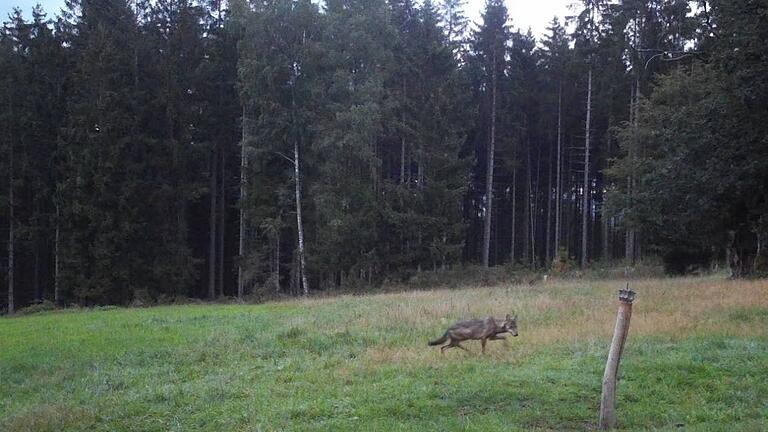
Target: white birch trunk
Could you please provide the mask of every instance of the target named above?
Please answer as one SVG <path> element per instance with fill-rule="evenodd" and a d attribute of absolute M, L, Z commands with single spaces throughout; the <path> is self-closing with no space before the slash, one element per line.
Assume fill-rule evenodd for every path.
<path fill-rule="evenodd" d="M 295 185 L 296 210 L 297 220 L 298 247 L 299 259 L 299 272 L 301 276 L 301 280 L 303 293 L 304 297 L 309 295 L 309 287 L 306 274 L 305 251 L 303 225 L 301 211 L 301 194 L 300 171 L 299 146 L 298 139 L 294 138 L 294 163 Z"/>

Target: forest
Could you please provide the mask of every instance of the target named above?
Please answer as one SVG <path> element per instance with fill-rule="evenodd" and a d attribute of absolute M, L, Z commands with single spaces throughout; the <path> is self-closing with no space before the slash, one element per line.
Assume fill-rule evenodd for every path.
<path fill-rule="evenodd" d="M 0 36 L 0 207 L 2 305 L 7 313 L 46 300 L 58 305 L 128 304 L 145 299 L 296 296 L 351 287 L 372 289 L 425 272 L 443 272 L 465 266 L 510 266 L 544 271 L 553 266 L 632 265 L 655 256 L 673 275 L 726 262 L 733 278 L 765 276 L 768 264 L 768 0 L 582 0 L 564 20 L 553 18 L 543 39 L 515 26 L 515 17 L 502 0 L 487 0 L 479 23 L 467 20 L 463 0 L 329 0 L 319 3 L 306 0 L 71 0 L 55 15 L 38 7 L 28 16 L 18 9 L 5 19 Z"/>

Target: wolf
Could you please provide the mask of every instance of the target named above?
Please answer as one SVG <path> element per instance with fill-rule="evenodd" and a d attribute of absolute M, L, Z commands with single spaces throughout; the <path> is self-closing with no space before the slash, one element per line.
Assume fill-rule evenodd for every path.
<path fill-rule="evenodd" d="M 441 349 L 442 354 L 447 348 L 457 347 L 467 351 L 467 349 L 460 345 L 460 342 L 467 340 L 481 340 L 482 352 L 484 354 L 487 340 L 502 340 L 506 338 L 499 335 L 502 333 L 509 333 L 516 337 L 518 336 L 517 325 L 517 316 L 512 316 L 508 314 L 500 325 L 493 317 L 458 322 L 447 329 L 443 336 L 435 340 L 429 342 L 430 347 L 447 342 Z"/>

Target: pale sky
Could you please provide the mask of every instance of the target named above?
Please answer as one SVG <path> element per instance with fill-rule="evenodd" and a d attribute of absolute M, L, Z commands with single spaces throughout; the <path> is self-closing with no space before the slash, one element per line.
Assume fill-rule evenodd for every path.
<path fill-rule="evenodd" d="M 8 16 L 12 11 L 14 7 L 21 7 L 23 14 L 26 18 L 31 18 L 33 7 L 38 3 L 42 5 L 49 18 L 52 18 L 59 13 L 60 9 L 64 6 L 64 0 L 0 0 L 0 21 L 5 22 Z"/>
<path fill-rule="evenodd" d="M 577 0 L 506 0 L 513 27 L 524 32 L 530 27 L 537 39 L 541 38 L 553 16 L 559 16 L 561 23 L 564 17 L 573 13 L 567 7 Z M 39 3 L 43 6 L 49 17 L 56 15 L 64 4 L 64 0 L 0 0 L 0 21 L 4 21 L 15 5 L 22 8 L 25 17 L 31 17 L 31 11 L 34 5 Z M 466 0 L 465 13 L 472 22 L 479 22 L 485 0 Z"/>
<path fill-rule="evenodd" d="M 538 40 L 543 34 L 547 33 L 546 29 L 554 16 L 557 16 L 562 24 L 565 16 L 575 14 L 567 8 L 577 0 L 505 0 L 512 25 L 516 29 L 520 29 L 524 34 L 529 27 Z M 472 22 L 481 23 L 481 14 L 486 0 L 466 0 L 465 10 L 467 16 Z"/>

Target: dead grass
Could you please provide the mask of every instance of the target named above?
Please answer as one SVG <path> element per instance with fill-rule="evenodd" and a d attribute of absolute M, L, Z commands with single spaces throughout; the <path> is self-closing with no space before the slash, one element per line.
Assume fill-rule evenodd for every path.
<path fill-rule="evenodd" d="M 94 418 L 94 414 L 84 409 L 61 404 L 44 404 L 31 407 L 10 418 L 4 426 L 0 426 L 0 430 L 7 430 L 8 432 L 23 431 L 31 431 L 40 432 L 49 431 L 53 432 L 71 429 L 76 425 L 81 425 L 85 422 Z"/>
<path fill-rule="evenodd" d="M 517 354 L 523 354 L 544 346 L 556 344 L 587 344 L 609 339 L 613 328 L 617 307 L 617 290 L 623 286 L 617 281 L 557 281 L 544 284 L 484 287 L 472 287 L 460 290 L 433 290 L 369 296 L 366 311 L 361 311 L 348 325 L 358 328 L 410 327 L 418 334 L 438 336 L 444 328 L 457 320 L 490 315 L 501 317 L 510 312 L 517 312 L 520 337 L 509 341 L 509 349 L 497 342 L 490 344 L 490 355 L 502 355 L 512 361 Z M 630 335 L 667 337 L 673 339 L 713 333 L 735 336 L 753 336 L 765 333 L 765 328 L 752 323 L 727 319 L 729 311 L 753 307 L 768 308 L 768 281 L 737 281 L 714 278 L 680 278 L 676 279 L 650 279 L 631 282 L 631 288 L 637 292 Z M 440 358 L 438 350 L 425 348 L 425 340 L 421 343 L 379 344 L 368 349 L 366 355 L 370 363 L 393 362 L 398 363 L 425 362 Z M 325 304 L 332 299 L 320 299 L 316 304 Z M 454 357 L 463 356 L 455 349 Z M 307 300 L 310 307 L 314 300 Z"/>

